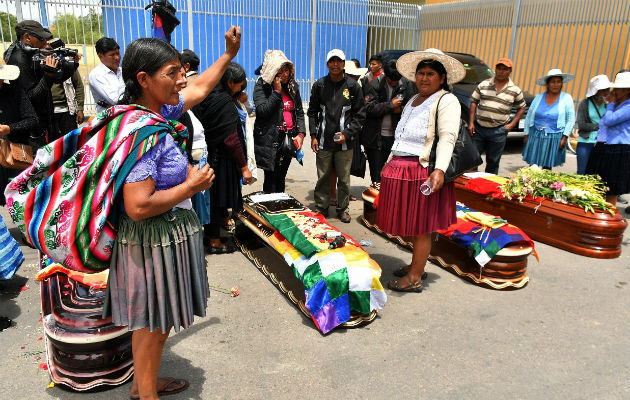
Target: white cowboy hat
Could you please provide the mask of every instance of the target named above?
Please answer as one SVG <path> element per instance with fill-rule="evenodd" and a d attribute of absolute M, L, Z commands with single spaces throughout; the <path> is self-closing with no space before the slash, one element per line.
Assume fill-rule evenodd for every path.
<path fill-rule="evenodd" d="M 368 68 L 357 68 L 354 62 L 352 61 L 345 61 L 344 68 L 346 74 L 357 76 L 361 77 L 362 76 L 366 74 L 368 70 Z"/>
<path fill-rule="evenodd" d="M 548 71 L 546 75 L 536 80 L 536 84 L 540 85 L 544 85 L 543 86 L 547 84 L 547 79 L 551 77 L 561 77 L 563 83 L 567 83 L 575 78 L 575 75 L 571 74 L 564 73 L 559 69 L 555 68 Z"/>
<path fill-rule="evenodd" d="M 589 86 L 585 97 L 591 97 L 595 95 L 600 90 L 608 89 L 611 87 L 611 83 L 607 75 L 601 74 L 603 75 L 598 75 L 592 78 L 589 82 Z"/>
<path fill-rule="evenodd" d="M 441 50 L 430 48 L 423 51 L 417 51 L 404 54 L 398 60 L 396 64 L 398 72 L 403 76 L 411 81 L 415 81 L 415 74 L 418 63 L 423 60 L 430 59 L 440 62 L 444 67 L 447 73 L 447 83 L 451 85 L 460 81 L 466 76 L 466 70 L 462 63 L 454 58 L 445 54 Z"/>
<path fill-rule="evenodd" d="M 615 77 L 615 82 L 611 84 L 610 88 L 630 88 L 630 72 L 619 72 Z"/>
<path fill-rule="evenodd" d="M 0 80 L 3 80 L 6 84 L 9 81 L 17 79 L 19 77 L 20 73 L 19 67 L 14 65 L 0 65 Z"/>

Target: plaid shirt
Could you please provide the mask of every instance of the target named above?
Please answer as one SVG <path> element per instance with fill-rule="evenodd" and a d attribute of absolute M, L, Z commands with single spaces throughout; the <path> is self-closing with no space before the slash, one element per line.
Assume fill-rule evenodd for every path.
<path fill-rule="evenodd" d="M 480 83 L 471 96 L 471 101 L 477 104 L 476 121 L 482 126 L 489 128 L 493 128 L 504 125 L 509 121 L 512 107 L 521 108 L 527 107 L 524 97 L 520 88 L 514 84 L 510 78 L 507 84 L 498 94 L 493 77 Z"/>

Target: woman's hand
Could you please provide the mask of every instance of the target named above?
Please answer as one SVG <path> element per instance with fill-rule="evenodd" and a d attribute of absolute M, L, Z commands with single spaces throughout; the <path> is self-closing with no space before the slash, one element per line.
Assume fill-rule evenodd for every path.
<path fill-rule="evenodd" d="M 229 55 L 233 59 L 237 55 L 240 48 L 241 42 L 241 28 L 236 26 L 231 26 L 225 34 L 225 39 L 226 49 L 225 53 Z"/>
<path fill-rule="evenodd" d="M 211 167 L 207 164 L 200 169 L 197 167 L 190 167 L 188 171 L 188 175 L 185 182 L 190 188 L 194 194 L 198 192 L 206 190 L 210 188 L 215 178 L 214 170 L 210 168 Z"/>
<path fill-rule="evenodd" d="M 431 186 L 432 186 L 431 193 L 434 193 L 441 189 L 444 183 L 444 174 L 443 170 L 435 169 L 430 175 L 428 179 L 424 182 L 430 182 Z"/>
<path fill-rule="evenodd" d="M 297 135 L 294 139 L 294 141 L 296 145 L 296 149 L 299 150 L 302 148 L 304 137 L 301 133 L 300 135 Z"/>
<path fill-rule="evenodd" d="M 241 169 L 241 170 L 243 178 L 243 184 L 247 185 L 253 183 L 253 177 L 251 172 L 247 166 L 246 166 Z"/>
<path fill-rule="evenodd" d="M 273 83 L 273 89 L 278 92 L 281 92 L 282 87 L 281 84 L 281 79 L 278 75 L 274 78 Z"/>
<path fill-rule="evenodd" d="M 560 150 L 564 149 L 567 143 L 567 136 L 563 135 L 561 139 L 561 140 L 559 147 L 559 151 Z"/>

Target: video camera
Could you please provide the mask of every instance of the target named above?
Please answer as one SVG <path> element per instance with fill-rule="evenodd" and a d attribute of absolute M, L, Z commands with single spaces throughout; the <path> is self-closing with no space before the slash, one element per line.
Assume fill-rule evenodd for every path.
<path fill-rule="evenodd" d="M 77 50 L 64 47 L 65 43 L 60 39 L 56 39 L 48 43 L 52 49 L 40 49 L 28 46 L 24 46 L 27 53 L 31 53 L 34 67 L 36 70 L 40 68 L 45 72 L 56 74 L 60 74 L 65 76 L 72 75 L 79 65 L 76 59 L 78 52 Z M 52 56 L 59 61 L 56 69 L 45 64 L 47 56 Z"/>

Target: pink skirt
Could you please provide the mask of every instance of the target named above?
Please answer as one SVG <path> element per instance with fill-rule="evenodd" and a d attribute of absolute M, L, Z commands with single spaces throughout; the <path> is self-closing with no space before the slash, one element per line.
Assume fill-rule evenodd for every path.
<path fill-rule="evenodd" d="M 439 190 L 427 196 L 420 193 L 420 187 L 429 175 L 428 168 L 423 168 L 417 157 L 406 157 L 394 156 L 390 162 L 385 165 L 381 174 L 381 184 L 377 212 L 377 224 L 384 231 L 392 235 L 411 236 L 421 235 L 443 229 L 456 222 L 456 211 L 455 188 L 453 182 L 447 183 Z"/>

